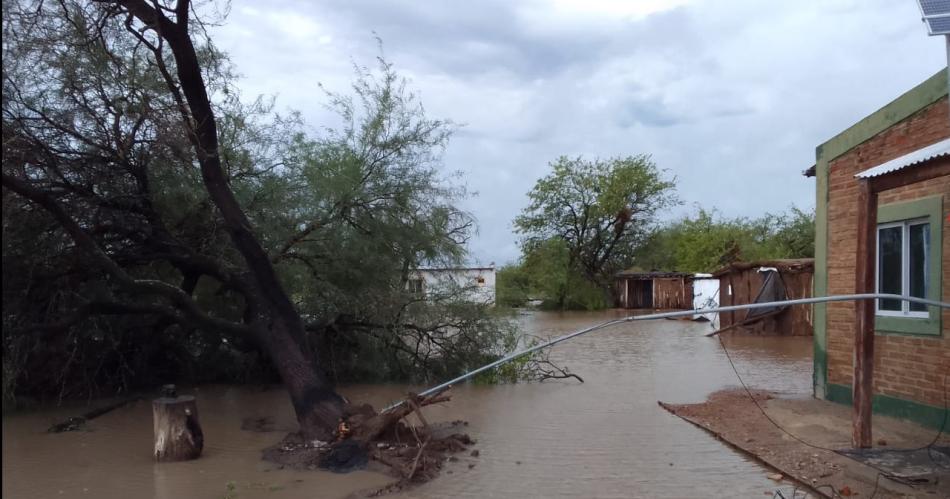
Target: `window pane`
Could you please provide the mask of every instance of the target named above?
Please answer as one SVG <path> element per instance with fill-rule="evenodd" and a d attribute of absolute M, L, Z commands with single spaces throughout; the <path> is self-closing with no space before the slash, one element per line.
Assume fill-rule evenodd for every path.
<path fill-rule="evenodd" d="M 909 281 L 910 285 L 909 294 L 915 297 L 926 298 L 928 289 L 930 285 L 928 267 L 930 256 L 930 227 L 928 223 L 912 225 L 909 228 Z M 910 303 L 910 311 L 927 311 L 927 305 L 915 303 Z"/>
<path fill-rule="evenodd" d="M 879 293 L 902 294 L 901 264 L 902 260 L 901 253 L 902 249 L 902 226 L 878 229 L 879 239 L 878 256 Z M 883 299 L 879 301 L 879 310 L 901 311 L 901 300 Z"/>

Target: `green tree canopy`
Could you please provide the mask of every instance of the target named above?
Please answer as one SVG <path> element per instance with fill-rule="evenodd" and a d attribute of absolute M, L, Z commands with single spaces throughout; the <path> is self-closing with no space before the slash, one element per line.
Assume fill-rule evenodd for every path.
<path fill-rule="evenodd" d="M 329 383 L 338 379 L 427 379 L 457 372 L 494 354 L 512 329 L 485 306 L 464 303 L 464 290 L 452 290 L 425 300 L 408 292 L 405 285 L 410 269 L 418 265 L 461 262 L 475 221 L 456 206 L 467 194 L 454 176 L 444 173 L 440 155 L 455 126 L 426 115 L 418 98 L 385 60 L 373 69 L 358 68 L 352 92 L 323 94 L 343 125 L 321 133 L 307 127 L 297 115 L 279 116 L 268 99 L 241 99 L 228 56 L 215 48 L 209 33 L 217 19 L 203 19 L 188 1 L 3 2 L 3 339 L 4 395 L 16 391 L 32 396 L 81 397 L 152 387 L 166 382 L 285 381 L 303 426 L 334 427 L 340 402 Z M 310 420 L 315 406 L 326 407 L 318 423 Z"/>
<path fill-rule="evenodd" d="M 653 226 L 659 213 L 676 203 L 674 180 L 666 178 L 647 154 L 601 160 L 561 157 L 551 163 L 552 172 L 538 181 L 528 195 L 531 202 L 514 221 L 516 231 L 522 236 L 521 245 L 525 260 L 552 253 L 551 245 L 562 245 L 564 277 L 557 282 L 561 289 L 555 292 L 559 304 L 564 302 L 567 276 L 576 275 L 597 286 L 607 289 L 611 276 L 630 262 L 634 248 Z"/>
<path fill-rule="evenodd" d="M 717 211 L 701 209 L 694 215 L 685 217 L 655 230 L 636 251 L 635 266 L 646 270 L 656 269 L 692 272 L 710 272 L 735 261 L 750 261 L 766 259 L 813 257 L 814 251 L 814 214 L 793 207 L 788 213 L 776 214 L 767 214 L 758 218 L 724 218 Z"/>

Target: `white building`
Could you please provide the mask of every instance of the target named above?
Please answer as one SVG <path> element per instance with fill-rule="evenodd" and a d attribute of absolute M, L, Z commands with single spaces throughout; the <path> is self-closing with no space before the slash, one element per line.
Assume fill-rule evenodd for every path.
<path fill-rule="evenodd" d="M 494 264 L 487 267 L 419 268 L 411 271 L 408 283 L 410 291 L 429 297 L 438 294 L 447 295 L 457 293 L 469 301 L 494 305 L 496 280 Z"/>

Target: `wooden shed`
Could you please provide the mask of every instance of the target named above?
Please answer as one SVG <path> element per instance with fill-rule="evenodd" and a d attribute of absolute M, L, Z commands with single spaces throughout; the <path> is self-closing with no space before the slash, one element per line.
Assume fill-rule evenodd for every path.
<path fill-rule="evenodd" d="M 615 280 L 617 303 L 618 308 L 633 309 L 691 309 L 693 299 L 691 274 L 679 272 L 643 272 L 625 271 L 617 274 Z"/>
<path fill-rule="evenodd" d="M 719 296 L 719 306 L 725 306 L 811 297 L 813 288 L 814 259 L 784 259 L 752 262 L 736 262 L 717 271 L 713 275 L 720 279 Z M 720 313 L 719 324 L 721 329 L 739 327 L 754 333 L 793 336 L 809 336 L 813 334 L 813 305 L 798 305 L 789 307 L 761 310 L 744 310 Z"/>

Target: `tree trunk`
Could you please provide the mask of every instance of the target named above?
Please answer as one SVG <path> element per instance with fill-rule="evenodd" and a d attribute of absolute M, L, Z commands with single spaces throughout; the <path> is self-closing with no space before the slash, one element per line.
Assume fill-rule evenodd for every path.
<path fill-rule="evenodd" d="M 200 456 L 203 446 L 203 434 L 198 419 L 197 405 L 193 396 L 180 396 L 174 398 L 164 397 L 153 400 L 154 458 L 160 462 L 168 462 L 195 459 Z"/>
<path fill-rule="evenodd" d="M 303 435 L 328 441 L 342 412 L 342 398 L 335 393 L 324 375 L 319 371 L 306 341 L 302 321 L 292 301 L 283 286 L 265 249 L 255 235 L 252 225 L 232 190 L 221 163 L 217 124 L 213 106 L 205 83 L 200 60 L 189 30 L 190 0 L 178 0 L 173 10 L 163 8 L 146 0 L 119 0 L 119 4 L 167 43 L 173 55 L 178 82 L 174 81 L 169 73 L 165 73 L 166 82 L 173 97 L 178 101 L 184 122 L 191 125 L 190 136 L 205 188 L 221 216 L 234 247 L 242 256 L 257 296 L 245 298 L 259 301 L 256 307 L 259 318 L 268 320 L 268 326 L 258 328 L 257 336 L 277 368 L 289 392 Z M 157 63 L 163 64 L 163 47 L 154 49 Z M 165 16 L 169 11 L 174 13 L 174 21 Z"/>
<path fill-rule="evenodd" d="M 343 399 L 334 390 L 326 376 L 318 370 L 316 363 L 309 349 L 279 321 L 275 321 L 267 332 L 262 335 L 262 344 L 275 365 L 290 396 L 298 421 L 302 435 L 309 439 L 332 440 L 333 434 L 343 410 Z"/>

